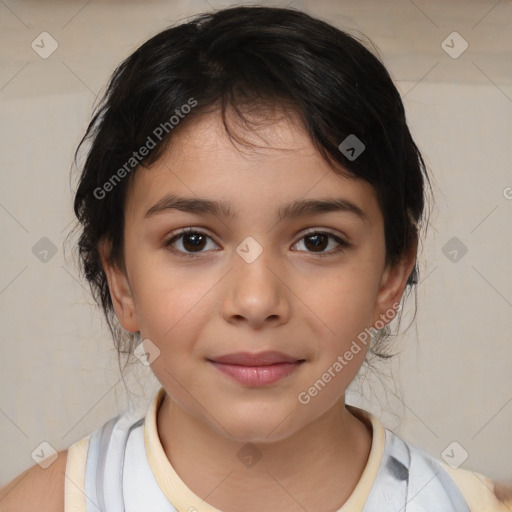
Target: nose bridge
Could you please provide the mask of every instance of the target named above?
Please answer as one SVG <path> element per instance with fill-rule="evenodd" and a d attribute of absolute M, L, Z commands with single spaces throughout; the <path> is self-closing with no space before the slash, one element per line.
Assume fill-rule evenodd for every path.
<path fill-rule="evenodd" d="M 270 248 L 265 247 L 252 236 L 247 236 L 236 248 L 237 257 L 234 258 L 235 266 L 236 281 L 240 283 L 244 292 L 251 292 L 251 287 L 254 292 L 269 294 L 277 292 L 278 283 L 276 281 L 276 270 L 272 269 L 272 266 L 276 266 L 275 258 L 272 257 Z"/>
<path fill-rule="evenodd" d="M 233 269 L 230 273 L 230 278 L 229 292 L 224 305 L 224 314 L 229 317 L 244 318 L 251 323 L 263 322 L 268 318 L 278 318 L 284 320 L 289 310 L 286 289 L 280 277 L 279 264 L 272 256 L 271 250 L 262 246 L 254 237 L 248 236 L 237 246 Z"/>

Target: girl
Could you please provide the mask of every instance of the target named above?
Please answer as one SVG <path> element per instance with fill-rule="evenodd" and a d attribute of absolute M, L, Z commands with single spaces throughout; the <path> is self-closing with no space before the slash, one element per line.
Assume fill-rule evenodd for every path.
<path fill-rule="evenodd" d="M 75 199 L 75 212 L 82 227 L 79 250 L 84 273 L 106 315 L 118 350 L 131 352 L 151 367 L 161 386 L 144 418 L 122 413 L 60 454 L 47 470 L 32 468 L 2 490 L 2 510 L 40 510 L 74 512 L 196 511 L 253 512 L 264 510 L 294 511 L 510 511 L 506 490 L 481 474 L 451 467 L 398 437 L 369 412 L 345 403 L 345 391 L 369 354 L 384 356 L 385 329 L 401 309 L 402 296 L 418 282 L 416 257 L 428 183 L 425 165 L 408 129 L 401 98 L 383 64 L 354 37 L 303 13 L 283 8 L 237 7 L 203 15 L 152 37 L 118 67 L 83 140 L 91 143 Z"/>

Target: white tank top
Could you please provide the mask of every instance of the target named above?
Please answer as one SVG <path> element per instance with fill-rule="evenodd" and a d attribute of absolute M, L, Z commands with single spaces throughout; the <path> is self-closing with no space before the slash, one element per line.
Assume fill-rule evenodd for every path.
<path fill-rule="evenodd" d="M 144 441 L 144 417 L 130 425 L 122 415 L 114 418 L 98 429 L 91 435 L 85 471 L 85 493 L 88 498 L 87 503 L 87 512 L 177 512 L 176 508 L 170 503 L 159 487 L 153 475 L 146 456 Z"/>
<path fill-rule="evenodd" d="M 125 413 L 112 419 L 79 442 L 84 449 L 82 456 L 85 466 L 82 477 L 74 477 L 79 482 L 70 482 L 66 479 L 66 500 L 65 512 L 197 512 L 218 510 L 198 498 L 187 487 L 188 497 L 194 497 L 194 501 L 172 496 L 168 489 L 167 495 L 163 492 L 158 472 L 158 483 L 148 457 L 148 430 L 147 425 L 149 421 L 155 438 L 156 428 L 156 411 L 165 391 L 161 388 L 145 418 L 136 419 Z M 373 425 L 373 437 L 370 458 L 375 469 L 369 488 L 362 501 L 355 498 L 359 484 L 353 494 L 338 512 L 457 512 L 471 512 L 458 486 L 439 462 L 420 449 L 402 440 L 390 430 L 384 428 L 376 418 L 366 411 L 347 405 L 351 410 L 366 415 Z M 68 455 L 67 475 L 80 474 L 76 469 L 78 456 L 72 454 L 72 446 Z M 178 475 L 171 469 L 178 490 L 185 487 Z M 374 453 L 379 448 L 382 454 L 379 464 L 374 464 L 379 454 Z M 85 503 L 79 503 L 77 498 L 85 493 Z M 75 489 L 82 485 L 84 493 L 80 494 Z M 369 475 L 366 467 L 361 479 Z M 74 462 L 69 459 L 70 455 L 74 456 Z"/>

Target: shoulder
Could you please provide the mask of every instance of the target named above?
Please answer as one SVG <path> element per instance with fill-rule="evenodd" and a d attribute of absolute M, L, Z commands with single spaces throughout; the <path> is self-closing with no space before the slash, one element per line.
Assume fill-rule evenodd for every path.
<path fill-rule="evenodd" d="M 441 488 L 455 500 L 455 494 L 460 494 L 471 512 L 510 512 L 512 508 L 512 487 L 494 481 L 489 477 L 478 472 L 460 468 L 454 468 L 445 462 L 432 456 L 413 444 L 407 443 L 411 458 L 412 479 L 417 480 L 422 485 L 426 482 L 427 474 L 434 474 L 440 486 L 436 491 L 436 486 L 431 486 L 434 493 L 439 492 Z"/>
<path fill-rule="evenodd" d="M 65 475 L 68 450 L 58 452 L 57 458 L 48 468 L 44 469 L 36 464 L 19 475 L 0 490 L 0 511 L 5 512 L 17 512 L 21 510 L 28 512 L 34 511 L 41 512 L 62 512 L 64 508 Z"/>
<path fill-rule="evenodd" d="M 456 484 L 466 500 L 471 511 L 509 512 L 512 508 L 512 485 L 507 485 L 493 480 L 487 476 L 477 472 L 460 468 L 454 469 L 444 462 L 439 461 L 441 465 Z"/>
<path fill-rule="evenodd" d="M 65 510 L 85 510 L 85 497 L 84 491 L 86 466 L 91 442 L 94 438 L 93 452 L 97 454 L 106 447 L 99 442 L 110 443 L 113 436 L 118 444 L 125 438 L 131 427 L 141 419 L 134 419 L 133 413 L 125 413 L 112 418 L 89 435 L 72 444 L 68 449 L 58 452 L 57 459 L 45 470 L 37 464 L 26 470 L 0 489 L 0 512 L 34 511 L 41 512 L 61 512 Z"/>

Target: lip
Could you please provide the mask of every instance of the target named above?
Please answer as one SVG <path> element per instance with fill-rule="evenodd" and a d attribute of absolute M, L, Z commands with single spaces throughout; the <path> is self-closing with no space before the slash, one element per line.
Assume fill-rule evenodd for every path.
<path fill-rule="evenodd" d="M 255 353 L 242 352 L 225 355 L 207 360 L 223 373 L 244 385 L 257 387 L 271 384 L 278 381 L 294 372 L 304 361 L 304 359 L 299 359 L 279 352 L 271 351 Z"/>
<path fill-rule="evenodd" d="M 279 363 L 294 363 L 303 360 L 277 351 L 265 351 L 263 352 L 254 353 L 246 352 L 240 352 L 223 355 L 210 359 L 212 361 L 220 363 L 236 365 L 251 366 L 251 367 L 260 366 L 273 365 Z"/>

